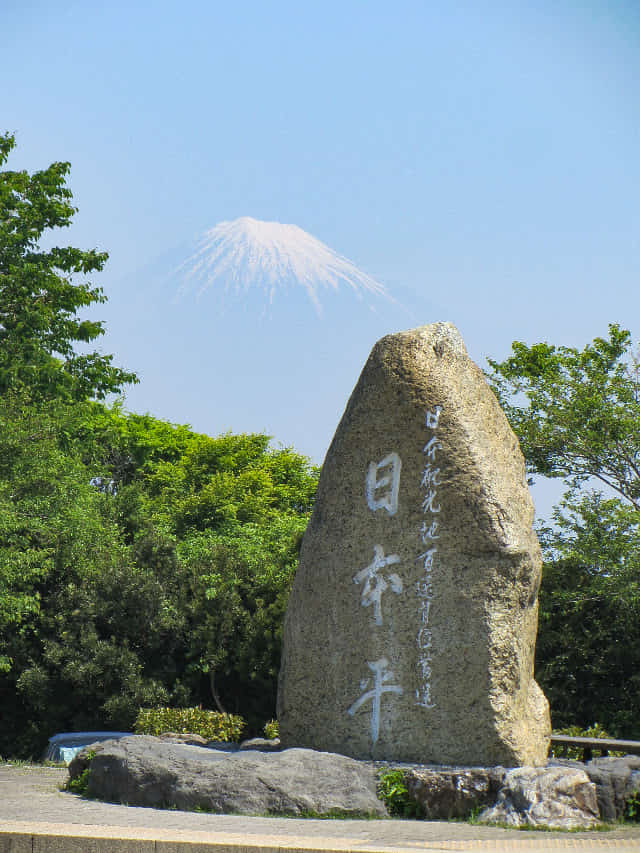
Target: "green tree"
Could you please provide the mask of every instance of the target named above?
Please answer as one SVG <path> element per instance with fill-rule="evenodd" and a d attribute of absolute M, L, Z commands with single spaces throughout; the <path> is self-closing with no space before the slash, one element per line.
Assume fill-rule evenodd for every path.
<path fill-rule="evenodd" d="M 511 356 L 503 362 L 489 360 L 492 369 L 489 379 L 520 442 L 530 473 L 564 479 L 574 490 L 593 478 L 617 492 L 621 499 L 640 511 L 640 365 L 632 353 L 630 333 L 611 323 L 608 338 L 597 338 L 582 350 L 540 343 L 529 347 L 520 342 L 513 342 Z"/>
<path fill-rule="evenodd" d="M 130 730 L 140 707 L 188 702 L 189 696 L 181 687 L 179 670 L 183 620 L 163 586 L 149 568 L 136 566 L 124 548 L 81 572 L 67 564 L 59 576 L 43 590 L 37 645 L 31 658 L 18 675 L 15 685 L 33 726 L 40 733 L 47 730 L 116 728 Z"/>
<path fill-rule="evenodd" d="M 556 526 L 540 531 L 546 555 L 540 594 L 540 619 L 536 658 L 536 674 L 550 701 L 555 727 L 579 725 L 584 729 L 598 721 L 609 733 L 622 737 L 640 738 L 640 546 L 640 532 L 637 512 L 617 499 L 607 499 L 597 493 L 585 493 L 578 499 L 563 502 L 555 514 Z"/>
<path fill-rule="evenodd" d="M 225 435 L 214 438 L 146 416 L 120 414 L 115 408 L 104 412 L 96 425 L 97 435 L 88 442 L 101 447 L 113 467 L 114 501 L 121 529 L 134 549 L 139 565 L 153 565 L 172 589 L 177 610 L 186 618 L 183 679 L 195 701 L 242 714 L 256 730 L 274 714 L 284 612 L 297 562 L 300 542 L 312 508 L 318 473 L 304 457 L 289 448 L 271 449 L 269 437 L 263 434 Z"/>
<path fill-rule="evenodd" d="M 568 491 L 554 512 L 553 525 L 539 528 L 545 559 L 540 596 L 540 614 L 535 674 L 550 700 L 554 726 L 601 724 L 614 735 L 640 738 L 640 596 L 640 393 L 638 357 L 633 355 L 630 333 L 610 324 L 608 338 L 597 338 L 582 350 L 540 343 L 530 347 L 515 341 L 511 356 L 503 362 L 491 361 L 492 373 L 488 376 L 520 441 L 530 473 L 564 479 Z M 608 495 L 590 488 L 596 481 L 607 487 Z"/>
<path fill-rule="evenodd" d="M 0 754 L 37 754 L 53 727 L 69 727 L 84 720 L 104 723 L 119 719 L 114 704 L 122 696 L 139 695 L 132 719 L 147 681 L 145 667 L 151 643 L 140 649 L 141 638 L 153 633 L 154 619 L 141 603 L 141 596 L 153 603 L 160 593 L 135 565 L 119 531 L 112 499 L 91 484 L 91 476 L 77 450 L 74 434 L 90 413 L 88 404 L 69 405 L 52 400 L 38 409 L 29 399 L 11 392 L 0 398 L 0 716 L 3 722 L 0 738 Z M 170 612 L 162 603 L 154 605 L 157 613 Z M 165 632 L 172 637 L 173 625 Z"/>
<path fill-rule="evenodd" d="M 51 731 L 75 728 L 129 728 L 140 706 L 162 704 L 215 706 L 242 713 L 256 732 L 274 715 L 283 616 L 317 482 L 317 473 L 305 458 L 288 448 L 272 449 L 267 435 L 224 435 L 217 438 L 93 401 L 72 404 L 54 399 L 36 404 L 24 394 L 11 391 L 0 399 L 0 717 L 0 754 L 37 755 Z"/>
<path fill-rule="evenodd" d="M 68 399 L 103 398 L 109 393 L 120 392 L 125 385 L 137 381 L 135 375 L 113 366 L 111 356 L 95 352 L 77 353 L 76 344 L 88 344 L 104 333 L 103 323 L 78 318 L 78 310 L 106 301 L 101 289 L 88 282 L 76 283 L 75 277 L 102 270 L 108 254 L 96 250 L 84 251 L 70 247 L 41 248 L 42 237 L 50 230 L 69 226 L 76 211 L 71 202 L 72 193 L 64 184 L 70 167 L 69 163 L 54 163 L 44 170 L 30 174 L 25 171 L 11 171 L 3 168 L 16 143 L 13 134 L 0 135 L 0 395 L 10 390 L 29 389 L 32 396 L 47 399 Z"/>
<path fill-rule="evenodd" d="M 283 516 L 264 526 L 249 523 L 223 535 L 205 532 L 189 535 L 180 545 L 182 606 L 178 609 L 188 615 L 186 682 L 207 705 L 213 701 L 217 710 L 241 713 L 254 731 L 260 731 L 265 722 L 274 717 L 285 610 L 299 555 L 299 546 L 307 521 L 305 516 Z"/>
<path fill-rule="evenodd" d="M 108 407 L 93 402 L 75 430 L 78 449 L 95 482 L 111 506 L 121 534 L 138 568 L 151 571 L 182 621 L 176 631 L 176 645 L 171 654 L 175 677 L 189 694 L 191 703 L 240 712 L 257 731 L 274 713 L 283 616 L 298 557 L 299 544 L 312 508 L 318 475 L 307 459 L 290 448 L 271 448 L 269 437 L 263 434 L 223 435 L 215 438 L 145 415 L 123 413 L 119 405 Z M 151 646 L 145 652 L 149 672 L 154 672 L 173 696 L 171 678 L 158 661 L 150 661 Z"/>

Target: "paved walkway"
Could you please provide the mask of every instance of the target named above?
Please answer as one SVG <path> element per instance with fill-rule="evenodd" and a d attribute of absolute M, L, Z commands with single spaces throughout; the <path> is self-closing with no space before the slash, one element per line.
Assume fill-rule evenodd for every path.
<path fill-rule="evenodd" d="M 562 850 L 640 852 L 640 827 L 626 827 L 607 832 L 566 833 L 518 831 L 460 823 L 399 820 L 314 820 L 214 815 L 123 806 L 85 800 L 60 790 L 67 777 L 66 769 L 55 768 L 0 766 L 0 853 L 206 853 L 328 853 L 415 853 L 421 851 L 510 851 L 514 853 L 544 853 Z"/>

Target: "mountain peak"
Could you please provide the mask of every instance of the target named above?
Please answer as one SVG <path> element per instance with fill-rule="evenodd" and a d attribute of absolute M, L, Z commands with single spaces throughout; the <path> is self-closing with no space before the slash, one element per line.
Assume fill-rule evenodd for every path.
<path fill-rule="evenodd" d="M 182 279 L 180 294 L 195 290 L 198 296 L 212 287 L 220 287 L 225 291 L 241 294 L 257 290 L 261 291 L 270 304 L 279 290 L 297 286 L 304 288 L 316 309 L 320 311 L 320 292 L 326 289 L 337 291 L 343 285 L 360 296 L 384 296 L 391 298 L 384 286 L 357 268 L 354 263 L 296 225 L 262 221 L 245 216 L 235 220 L 220 222 L 202 235 L 195 251 L 176 271 Z"/>

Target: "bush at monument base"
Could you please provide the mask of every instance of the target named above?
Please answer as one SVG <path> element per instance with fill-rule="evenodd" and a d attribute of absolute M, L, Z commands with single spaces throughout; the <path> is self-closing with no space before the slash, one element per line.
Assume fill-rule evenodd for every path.
<path fill-rule="evenodd" d="M 546 762 L 550 729 L 548 704 L 532 676 L 541 563 L 539 544 L 532 528 L 534 512 L 518 442 L 479 368 L 469 359 L 460 334 L 451 324 L 440 323 L 383 338 L 374 348 L 346 408 L 323 467 L 314 511 L 303 541 L 300 562 L 287 609 L 279 684 L 278 717 L 283 747 L 300 746 L 340 753 L 354 757 L 441 764 L 532 766 Z"/>
<path fill-rule="evenodd" d="M 148 708 L 140 710 L 134 724 L 135 734 L 160 735 L 164 733 L 186 733 L 199 735 L 209 741 L 234 742 L 239 741 L 242 733 L 246 727 L 246 721 L 240 716 L 206 710 L 201 708 Z"/>

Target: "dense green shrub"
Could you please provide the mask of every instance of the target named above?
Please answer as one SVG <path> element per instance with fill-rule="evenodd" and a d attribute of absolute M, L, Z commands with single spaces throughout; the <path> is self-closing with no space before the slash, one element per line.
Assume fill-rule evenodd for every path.
<path fill-rule="evenodd" d="M 305 459 L 289 451 L 270 451 L 267 436 L 224 436 L 217 440 L 148 417 L 132 416 L 95 404 L 33 406 L 29 398 L 0 396 L 0 753 L 13 757 L 38 757 L 54 731 L 132 729 L 139 707 L 208 707 L 244 716 L 249 734 L 260 734 L 265 721 L 274 716 L 283 619 L 316 476 Z M 195 527 L 177 536 L 171 516 L 201 491 L 203 482 L 242 471 L 245 462 L 258 477 L 254 518 L 263 514 L 259 522 L 230 520 L 235 511 L 225 497 L 227 520 L 219 529 Z M 196 445 L 203 460 L 224 470 L 199 469 L 187 445 Z M 250 515 L 243 487 L 236 484 L 244 509 L 236 515 Z M 164 470 L 168 482 L 157 480 Z"/>
<path fill-rule="evenodd" d="M 134 725 L 134 731 L 138 734 L 158 735 L 169 732 L 197 734 L 209 740 L 222 741 L 239 741 L 242 733 L 246 726 L 245 720 L 240 716 L 206 710 L 199 708 L 157 708 L 140 710 Z"/>

